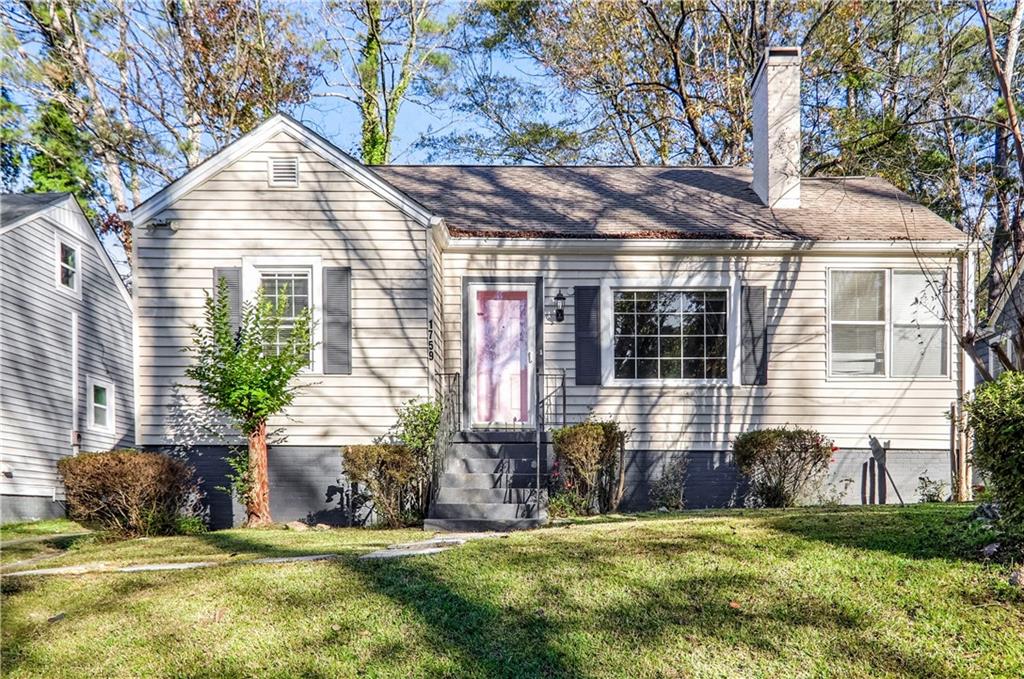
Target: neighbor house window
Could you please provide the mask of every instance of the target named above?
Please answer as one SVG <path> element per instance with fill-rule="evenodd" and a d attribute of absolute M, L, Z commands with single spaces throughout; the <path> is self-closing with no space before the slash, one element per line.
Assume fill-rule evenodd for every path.
<path fill-rule="evenodd" d="M 1016 364 L 1015 352 L 1011 334 L 1005 334 L 995 339 L 990 341 L 988 355 L 989 371 L 992 379 L 998 378 L 1007 368 L 999 358 L 995 349 L 996 346 L 1000 346 L 1010 362 Z"/>
<path fill-rule="evenodd" d="M 88 427 L 94 430 L 108 432 L 114 432 L 114 387 L 112 383 L 96 379 L 88 375 L 86 382 L 88 411 L 87 417 Z"/>
<path fill-rule="evenodd" d="M 948 335 L 942 302 L 945 297 L 946 279 L 943 273 L 891 270 L 860 270 L 856 271 L 831 271 L 829 310 L 830 338 L 830 371 L 833 376 L 941 377 L 948 374 Z"/>
<path fill-rule="evenodd" d="M 268 301 L 275 305 L 283 301 L 284 307 L 284 315 L 277 334 L 268 350 L 278 354 L 296 328 L 296 324 L 303 311 L 310 307 L 311 275 L 309 270 L 270 270 L 260 270 L 260 285 Z M 312 351 L 309 366 L 313 365 Z"/>
<path fill-rule="evenodd" d="M 613 335 L 614 379 L 619 380 L 726 380 L 728 373 L 727 363 L 728 345 L 727 334 L 726 291 L 714 289 L 702 290 L 615 290 L 613 301 L 614 314 Z"/>
<path fill-rule="evenodd" d="M 57 240 L 57 280 L 58 286 L 77 293 L 80 288 L 80 264 L 78 248 L 63 241 Z"/>

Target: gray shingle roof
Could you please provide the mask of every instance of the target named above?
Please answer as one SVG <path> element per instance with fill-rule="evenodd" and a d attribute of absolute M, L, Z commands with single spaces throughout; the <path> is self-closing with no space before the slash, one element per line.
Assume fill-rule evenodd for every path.
<path fill-rule="evenodd" d="M 65 198 L 71 194 L 65 193 L 25 193 L 21 194 L 0 194 L 0 226 L 12 224 Z"/>
<path fill-rule="evenodd" d="M 425 166 L 374 166 L 373 171 L 445 221 L 454 236 L 608 238 L 831 240 L 964 240 L 962 232 L 881 178 L 802 179 L 800 209 L 774 211 L 763 206 L 750 186 L 750 168 L 653 167 Z"/>

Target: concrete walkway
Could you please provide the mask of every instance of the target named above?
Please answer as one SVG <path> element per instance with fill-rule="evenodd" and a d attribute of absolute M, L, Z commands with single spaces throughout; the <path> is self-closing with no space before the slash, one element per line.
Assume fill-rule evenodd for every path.
<path fill-rule="evenodd" d="M 104 573 L 131 573 L 165 571 L 193 570 L 218 566 L 259 564 L 264 565 L 324 561 L 342 558 L 340 554 L 330 553 L 283 557 L 267 557 L 249 560 L 227 561 L 207 561 L 145 564 L 117 567 L 102 563 L 94 563 L 71 566 L 26 570 L 2 573 L 2 577 L 55 576 L 65 576 Z M 361 555 L 359 559 L 388 559 L 435 554 L 454 548 L 459 547 L 472 540 L 495 538 L 508 538 L 508 533 L 465 533 L 461 534 L 442 534 L 428 540 L 408 543 L 398 543 L 381 550 Z"/>
<path fill-rule="evenodd" d="M 399 543 L 377 551 L 362 555 L 359 559 L 389 559 L 436 554 L 462 545 L 469 541 L 481 539 L 498 538 L 508 538 L 508 533 L 487 532 L 489 533 L 449 533 L 439 534 L 429 540 L 407 543 Z"/>

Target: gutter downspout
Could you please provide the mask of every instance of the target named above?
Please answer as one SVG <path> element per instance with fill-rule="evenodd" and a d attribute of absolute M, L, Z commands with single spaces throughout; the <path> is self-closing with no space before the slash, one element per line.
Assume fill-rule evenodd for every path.
<path fill-rule="evenodd" d="M 968 395 L 974 389 L 974 364 L 966 349 L 961 346 L 958 364 L 957 406 L 956 413 L 957 436 L 956 477 L 956 500 L 962 502 L 970 501 L 972 497 L 971 479 L 972 475 L 972 467 L 968 459 L 968 451 L 970 440 L 966 430 L 963 407 Z M 976 271 L 976 249 L 968 248 L 960 255 L 960 337 L 966 337 L 973 328 L 974 310 L 974 286 Z"/>

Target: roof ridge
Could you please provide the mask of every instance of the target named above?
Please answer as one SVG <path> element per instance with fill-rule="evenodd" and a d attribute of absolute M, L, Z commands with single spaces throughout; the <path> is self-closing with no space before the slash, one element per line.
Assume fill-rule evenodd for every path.
<path fill-rule="evenodd" d="M 623 164 L 577 165 L 521 165 L 440 163 L 392 163 L 384 165 L 375 165 L 369 166 L 376 170 L 385 170 L 389 168 L 454 168 L 467 169 L 471 168 L 536 170 L 543 169 L 625 169 L 648 170 L 680 169 L 685 170 L 722 170 L 751 169 L 746 166 L 732 165 L 627 165 Z"/>

